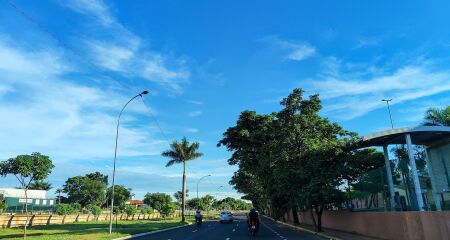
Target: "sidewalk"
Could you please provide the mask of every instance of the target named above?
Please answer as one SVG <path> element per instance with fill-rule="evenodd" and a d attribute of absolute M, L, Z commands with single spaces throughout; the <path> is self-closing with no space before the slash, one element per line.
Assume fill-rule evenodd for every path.
<path fill-rule="evenodd" d="M 323 228 L 323 232 L 319 233 L 316 233 L 316 234 L 326 238 L 340 239 L 343 240 L 382 240 L 379 238 L 368 237 L 366 236 L 360 235 L 355 233 L 351 233 L 333 230 L 331 229 Z M 294 225 L 288 224 L 291 226 L 295 227 L 297 226 L 315 232 L 315 230 L 313 226 L 308 225 L 304 224 Z"/>
<path fill-rule="evenodd" d="M 308 232 L 322 237 L 326 239 L 341 240 L 381 240 L 380 238 L 376 238 L 370 237 L 365 236 L 354 233 L 351 233 L 334 230 L 325 228 L 322 228 L 323 232 L 316 232 L 315 228 L 312 226 L 305 224 L 296 224 L 296 225 L 289 223 L 284 222 L 275 220 L 271 218 L 269 218 L 281 224 L 286 225 L 299 230 L 302 231 Z"/>

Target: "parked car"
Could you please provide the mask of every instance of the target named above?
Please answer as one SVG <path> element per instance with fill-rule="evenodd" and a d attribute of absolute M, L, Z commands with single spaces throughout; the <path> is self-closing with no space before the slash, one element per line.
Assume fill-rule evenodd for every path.
<path fill-rule="evenodd" d="M 233 214 L 231 212 L 227 211 L 224 211 L 220 213 L 219 220 L 220 223 L 224 223 L 228 222 L 229 223 L 233 223 Z"/>

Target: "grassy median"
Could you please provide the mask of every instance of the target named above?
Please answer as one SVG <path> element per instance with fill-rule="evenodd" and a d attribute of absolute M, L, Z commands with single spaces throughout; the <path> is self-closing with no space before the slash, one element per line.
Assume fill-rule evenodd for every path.
<path fill-rule="evenodd" d="M 116 226 L 114 222 L 113 234 L 109 235 L 108 232 L 109 226 L 109 222 L 105 221 L 93 222 L 87 222 L 58 225 L 35 226 L 27 228 L 27 239 L 46 240 L 71 240 L 112 239 L 134 234 L 153 231 L 182 225 L 186 224 L 180 222 L 180 219 L 158 219 L 129 221 L 118 221 Z M 23 239 L 23 227 L 18 228 L 14 228 L 0 229 L 0 239 Z"/>
<path fill-rule="evenodd" d="M 129 221 L 118 221 L 116 226 L 115 221 L 112 235 L 108 235 L 109 222 L 105 221 L 93 222 L 85 222 L 66 224 L 27 227 L 27 238 L 31 240 L 80 240 L 103 239 L 113 239 L 139 233 L 148 232 L 188 224 L 186 223 L 181 223 L 181 218 L 154 219 Z M 0 229 L 0 239 L 23 239 L 23 227 L 18 228 L 12 228 Z M 207 219 L 215 218 L 217 214 L 210 214 L 204 218 Z M 187 216 L 187 222 L 193 222 L 193 216 Z"/>

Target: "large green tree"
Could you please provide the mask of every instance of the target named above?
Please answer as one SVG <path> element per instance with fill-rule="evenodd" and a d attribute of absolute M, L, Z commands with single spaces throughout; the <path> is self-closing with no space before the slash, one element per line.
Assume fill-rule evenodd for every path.
<path fill-rule="evenodd" d="M 345 130 L 337 124 L 331 122 L 326 118 L 320 116 L 321 103 L 317 94 L 304 98 L 302 89 L 294 89 L 292 93 L 281 101 L 282 110 L 270 114 L 260 115 L 253 111 L 243 111 L 239 117 L 235 126 L 228 128 L 218 146 L 226 146 L 232 155 L 228 162 L 239 167 L 230 182 L 238 191 L 245 194 L 244 198 L 250 200 L 258 209 L 268 211 L 276 218 L 280 217 L 288 211 L 292 210 L 297 217 L 296 210 L 313 210 L 317 218 L 317 229 L 321 232 L 321 216 L 324 209 L 338 206 L 345 198 L 345 194 L 339 187 L 347 180 L 358 179 L 362 172 L 377 167 L 370 161 L 357 162 L 355 157 L 359 139 L 356 134 Z"/>
<path fill-rule="evenodd" d="M 28 188 L 30 189 L 37 190 L 45 190 L 47 191 L 51 189 L 52 188 L 51 184 L 42 180 L 37 180 L 31 183 L 30 184 Z"/>
<path fill-rule="evenodd" d="M 144 203 L 161 213 L 167 206 L 172 204 L 172 200 L 170 196 L 170 195 L 163 193 L 147 193 L 144 198 Z"/>
<path fill-rule="evenodd" d="M 132 194 L 131 193 L 131 189 L 129 188 L 125 188 L 124 186 L 120 185 L 115 185 L 114 194 L 114 202 L 115 206 L 118 206 L 120 210 L 124 210 L 126 206 L 126 201 L 130 199 Z M 107 189 L 106 196 L 107 201 L 110 201 L 112 193 L 112 187 L 110 187 Z"/>
<path fill-rule="evenodd" d="M 450 126 L 450 106 L 447 106 L 447 107 L 443 109 L 435 108 L 430 108 L 426 111 L 425 116 L 425 120 L 423 124 L 429 126 Z"/>
<path fill-rule="evenodd" d="M 186 193 L 186 163 L 197 158 L 201 157 L 203 154 L 199 152 L 198 153 L 199 145 L 198 141 L 191 144 L 185 137 L 180 141 L 182 142 L 174 141 L 170 144 L 170 150 L 165 151 L 161 154 L 165 157 L 170 158 L 165 167 L 173 166 L 171 165 L 182 163 L 183 165 L 183 171 L 182 192 L 183 192 L 182 197 L 182 220 L 184 223 L 185 219 Z"/>
<path fill-rule="evenodd" d="M 99 172 L 87 174 L 84 176 L 78 176 L 72 177 L 67 180 L 63 186 L 63 192 L 67 194 L 68 200 L 71 203 L 79 203 L 83 208 L 91 204 L 99 206 L 105 201 L 105 193 L 107 186 L 108 180 L 108 176 L 104 175 Z"/>
<path fill-rule="evenodd" d="M 26 221 L 24 225 L 24 237 L 26 240 L 26 231 L 28 223 L 28 196 L 27 192 L 31 183 L 34 181 L 40 181 L 48 177 L 52 170 L 54 166 L 50 158 L 38 152 L 35 152 L 30 155 L 18 155 L 17 157 L 9 159 L 0 163 L 0 175 L 3 176 L 10 174 L 14 175 L 18 180 L 21 186 L 25 193 L 25 202 Z"/>

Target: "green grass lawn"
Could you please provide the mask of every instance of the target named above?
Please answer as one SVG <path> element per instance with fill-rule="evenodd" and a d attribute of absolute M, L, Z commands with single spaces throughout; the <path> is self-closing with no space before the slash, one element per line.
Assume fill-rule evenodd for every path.
<path fill-rule="evenodd" d="M 105 221 L 93 222 L 85 222 L 60 225 L 35 226 L 27 228 L 27 238 L 33 240 L 75 240 L 108 239 L 112 239 L 134 234 L 159 230 L 161 229 L 184 225 L 185 223 L 181 223 L 181 218 L 169 218 L 165 219 L 154 219 L 130 221 L 118 221 L 117 226 L 114 222 L 112 235 L 108 235 L 109 222 Z M 23 227 L 18 228 L 12 228 L 0 229 L 0 239 L 23 239 Z M 207 219 L 215 218 L 218 214 L 210 214 L 204 218 Z M 187 216 L 187 222 L 193 222 L 194 220 L 193 216 Z"/>
<path fill-rule="evenodd" d="M 104 221 L 94 222 L 75 223 L 71 224 L 57 225 L 39 226 L 29 227 L 27 231 L 27 235 L 29 239 L 50 240 L 77 240 L 100 239 L 112 239 L 125 236 L 139 233 L 153 231 L 182 225 L 186 224 L 180 222 L 180 219 L 169 219 L 165 220 L 157 219 L 153 219 L 149 220 L 125 221 L 118 221 L 117 228 L 114 222 L 113 234 L 109 235 L 108 232 L 109 226 L 109 222 Z M 0 229 L 0 239 L 23 239 L 23 227 L 17 228 Z"/>

